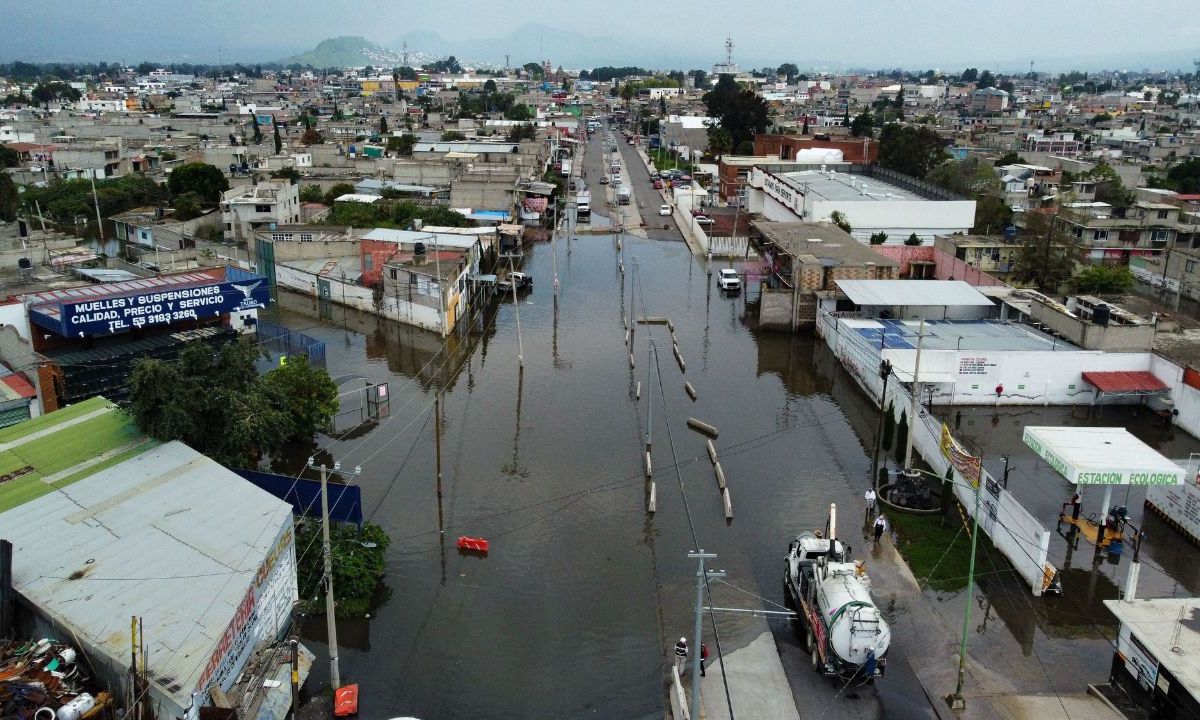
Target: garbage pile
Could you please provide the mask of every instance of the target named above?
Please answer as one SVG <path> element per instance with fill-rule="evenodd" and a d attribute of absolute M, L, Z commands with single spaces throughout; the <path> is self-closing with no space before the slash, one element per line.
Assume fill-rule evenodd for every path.
<path fill-rule="evenodd" d="M 70 645 L 46 638 L 21 642 L 0 642 L 0 718 L 15 718 L 21 720 L 92 720 L 108 717 L 111 698 L 107 692 L 93 693 L 95 687 L 85 660 Z"/>

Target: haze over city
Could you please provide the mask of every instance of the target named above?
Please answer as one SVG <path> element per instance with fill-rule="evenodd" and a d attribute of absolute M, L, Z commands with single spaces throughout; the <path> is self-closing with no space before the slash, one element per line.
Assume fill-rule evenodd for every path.
<path fill-rule="evenodd" d="M 1156 0 L 1131 5 L 1110 0 L 1052 3 L 1030 1 L 970 3 L 957 0 L 849 0 L 837 3 L 786 4 L 764 0 L 748 0 L 734 6 L 715 0 L 697 0 L 686 5 L 643 3 L 632 0 L 570 4 L 549 0 L 516 3 L 469 0 L 453 6 L 404 0 L 371 0 L 314 4 L 270 0 L 249 4 L 228 0 L 194 3 L 177 0 L 110 0 L 82 5 L 75 0 L 49 0 L 37 3 L 3 0 L 0 5 L 6 31 L 0 60 L 67 61 L 103 59 L 127 61 L 270 62 L 310 49 L 322 40 L 339 35 L 358 36 L 398 51 L 407 40 L 409 50 L 452 54 L 471 62 L 501 64 L 505 53 L 522 62 L 538 59 L 539 47 L 551 61 L 569 67 L 623 63 L 662 68 L 706 67 L 720 58 L 727 34 L 735 40 L 735 62 L 755 67 L 795 61 L 801 68 L 988 67 L 999 70 L 1028 70 L 1031 60 L 1039 70 L 1100 69 L 1174 70 L 1191 67 L 1200 15 L 1183 12 L 1185 3 Z M 1154 32 L 1129 33 L 1128 26 L 1134 12 L 1138 24 Z"/>

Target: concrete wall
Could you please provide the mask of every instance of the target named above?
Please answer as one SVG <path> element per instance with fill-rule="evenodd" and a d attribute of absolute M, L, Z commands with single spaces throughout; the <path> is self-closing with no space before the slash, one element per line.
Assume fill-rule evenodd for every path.
<path fill-rule="evenodd" d="M 1130 326 L 1110 323 L 1106 326 L 1099 325 L 1077 318 L 1068 316 L 1038 301 L 1034 301 L 1031 306 L 1031 318 L 1043 324 L 1072 343 L 1087 350 L 1102 350 L 1112 352 L 1149 352 L 1153 346 L 1155 327 L 1150 324 Z"/>
<path fill-rule="evenodd" d="M 776 290 L 764 287 L 761 294 L 759 314 L 759 328 L 766 330 L 775 330 L 788 331 L 792 330 L 793 296 L 793 290 Z"/>
<path fill-rule="evenodd" d="M 358 241 L 313 241 L 311 242 L 273 242 L 275 262 L 280 263 L 299 260 L 312 260 L 355 256 L 359 255 L 360 247 Z"/>
<path fill-rule="evenodd" d="M 982 470 L 978 500 L 980 526 L 996 546 L 1012 563 L 1017 571 L 1031 586 L 1032 593 L 1038 597 L 1042 592 L 1044 575 L 1057 572 L 1048 562 L 1050 532 L 1009 493 L 997 484 Z M 944 477 L 952 465 L 942 449 L 942 427 L 940 421 L 931 414 L 914 418 L 907 417 L 913 399 L 902 383 L 893 381 L 888 383 L 887 396 L 881 405 L 894 407 L 896 422 L 903 414 L 907 419 L 915 450 L 938 477 Z M 882 381 L 877 371 L 878 365 L 866 366 L 848 354 L 849 346 L 837 342 L 837 333 L 831 316 L 823 312 L 818 324 L 830 346 L 859 385 L 874 402 L 878 403 L 882 389 Z M 952 473 L 954 494 L 969 515 L 975 515 L 977 484 L 955 468 Z"/>
<path fill-rule="evenodd" d="M 393 180 L 406 184 L 436 186 L 446 186 L 459 175 L 459 169 L 451 163 L 399 161 L 394 162 L 391 175 Z"/>
<path fill-rule="evenodd" d="M 480 179 L 472 179 L 468 176 L 451 182 L 450 207 L 503 210 L 512 208 L 514 195 L 514 181 L 512 177 Z"/>
<path fill-rule="evenodd" d="M 1146 352 L 1116 353 L 1080 350 L 1054 351 L 963 350 L 923 350 L 921 360 L 921 377 L 936 373 L 954 375 L 954 382 L 928 383 L 934 390 L 933 400 L 936 404 L 969 405 L 1061 405 L 1088 404 L 1092 403 L 1093 387 L 1081 380 L 1083 371 L 1152 371 L 1153 354 Z M 882 357 L 891 360 L 897 371 L 911 377 L 916 350 L 900 349 L 880 349 L 877 344 L 869 342 L 856 332 L 839 324 L 838 318 L 822 310 L 817 317 L 817 329 L 852 374 L 870 376 L 878 383 L 877 372 Z M 1141 399 L 1134 398 L 1106 398 L 1106 402 L 1137 403 Z M 1200 391 L 1196 397 L 1197 425 L 1200 425 Z M 1003 394 L 997 399 L 996 386 L 1003 386 Z"/>
<path fill-rule="evenodd" d="M 401 322 L 437 332 L 441 332 L 441 321 L 437 309 L 409 303 L 402 298 L 384 296 L 378 308 L 375 303 L 372 289 L 342 282 L 334 278 L 329 278 L 332 302 Z M 315 275 L 283 266 L 276 266 L 277 283 L 279 287 L 311 297 L 317 297 L 317 279 Z"/>

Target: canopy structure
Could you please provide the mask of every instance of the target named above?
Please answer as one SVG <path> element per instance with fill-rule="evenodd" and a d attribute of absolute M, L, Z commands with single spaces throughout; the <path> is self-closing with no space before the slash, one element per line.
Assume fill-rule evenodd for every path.
<path fill-rule="evenodd" d="M 1184 483 L 1184 469 L 1154 450 L 1123 428 L 1029 426 L 1024 429 L 1023 439 L 1041 458 L 1074 485 L 1104 485 L 1105 493 L 1101 517 L 1107 515 L 1113 485 L 1176 485 Z"/>
<path fill-rule="evenodd" d="M 1157 394 L 1167 392 L 1169 389 L 1165 383 L 1148 371 L 1090 371 L 1081 373 L 1083 380 L 1094 387 L 1099 394 L 1104 395 L 1136 396 Z"/>
<path fill-rule="evenodd" d="M 990 306 L 992 301 L 966 282 L 960 281 L 916 280 L 853 280 L 844 279 L 834 281 L 838 287 L 854 304 L 862 306 L 937 306 L 941 307 Z"/>

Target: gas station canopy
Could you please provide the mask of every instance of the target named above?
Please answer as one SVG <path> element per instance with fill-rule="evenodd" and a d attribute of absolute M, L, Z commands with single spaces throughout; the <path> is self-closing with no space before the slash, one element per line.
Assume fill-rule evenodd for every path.
<path fill-rule="evenodd" d="M 1044 460 L 1074 485 L 1178 485 L 1184 482 L 1184 470 L 1154 450 L 1123 428 L 1032 426 L 1024 428 L 1023 440 Z"/>

